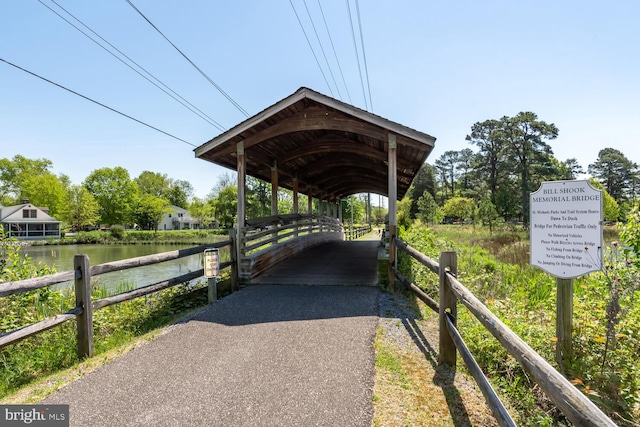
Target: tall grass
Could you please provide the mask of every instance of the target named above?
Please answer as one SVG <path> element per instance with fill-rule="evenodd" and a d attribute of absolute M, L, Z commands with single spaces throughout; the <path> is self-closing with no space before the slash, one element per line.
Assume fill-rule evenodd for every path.
<path fill-rule="evenodd" d="M 401 239 L 437 260 L 441 250 L 455 250 L 458 255 L 458 278 L 508 326 L 551 363 L 555 365 L 555 314 L 556 279 L 543 271 L 529 265 L 529 246 L 527 233 L 523 231 L 507 231 L 491 234 L 479 227 L 452 225 L 428 229 L 417 222 L 409 230 L 401 231 Z M 629 295 L 620 294 L 619 303 L 622 309 L 612 316 L 612 295 L 617 283 L 629 287 L 635 281 L 640 282 L 640 275 L 629 260 L 614 257 L 616 261 L 607 263 L 607 270 L 590 274 L 574 281 L 573 356 L 569 361 L 567 377 L 602 409 L 620 425 L 637 426 L 640 420 L 640 365 L 637 360 L 640 353 L 640 305 L 633 303 L 634 291 Z M 484 371 L 489 376 L 495 387 L 518 411 L 517 418 L 520 425 L 563 425 L 568 422 L 550 403 L 528 375 L 519 365 L 467 310 L 460 308 L 458 323 L 466 342 Z M 401 254 L 399 261 L 400 269 L 428 292 L 437 294 L 437 277 Z M 607 341 L 607 318 L 614 319 L 609 325 L 615 330 L 613 339 Z M 618 233 L 609 232 L 607 239 L 617 239 Z"/>

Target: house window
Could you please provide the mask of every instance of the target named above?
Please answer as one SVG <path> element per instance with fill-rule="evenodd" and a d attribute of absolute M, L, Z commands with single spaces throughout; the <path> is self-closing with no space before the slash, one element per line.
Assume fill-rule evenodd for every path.
<path fill-rule="evenodd" d="M 23 209 L 23 218 L 37 218 L 37 210 L 35 209 Z"/>

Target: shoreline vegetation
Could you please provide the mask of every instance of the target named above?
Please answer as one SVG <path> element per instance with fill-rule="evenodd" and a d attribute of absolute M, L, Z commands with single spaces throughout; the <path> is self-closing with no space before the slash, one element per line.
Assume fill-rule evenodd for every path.
<path fill-rule="evenodd" d="M 80 244 L 153 244 L 157 243 L 170 244 L 192 244 L 196 245 L 204 243 L 210 243 L 212 238 L 216 241 L 226 240 L 229 236 L 229 229 L 167 230 L 152 231 L 142 230 L 126 230 L 121 227 L 113 227 L 108 231 L 97 230 L 89 231 L 80 231 L 72 233 L 66 233 L 65 236 L 59 239 L 30 240 L 16 241 L 21 246 L 65 245 Z"/>
<path fill-rule="evenodd" d="M 636 211 L 626 225 L 605 228 L 605 270 L 574 279 L 574 321 L 573 342 L 574 352 L 565 375 L 620 426 L 637 426 L 640 422 L 640 365 L 636 362 L 640 349 L 640 305 L 633 303 L 640 281 L 640 219 Z M 459 279 L 503 321 L 543 357 L 555 365 L 555 277 L 529 265 L 528 231 L 511 227 L 497 230 L 477 225 L 448 225 L 426 226 L 418 221 L 398 230 L 402 240 L 435 260 L 443 250 L 455 250 L 458 254 Z M 93 362 L 78 360 L 75 354 L 75 324 L 69 323 L 0 350 L 0 403 L 25 401 L 60 388 L 65 380 L 49 379 L 83 374 Z M 207 304 L 206 287 L 179 286 L 147 297 L 112 306 L 95 313 L 96 355 L 92 360 L 111 360 L 113 354 L 154 336 L 167 326 Z M 520 426 L 563 426 L 569 423 L 550 403 L 523 369 L 465 309 L 459 309 L 458 323 L 465 342 Z M 72 303 L 74 295 L 42 289 L 37 291 L 0 299 L 0 333 L 28 324 L 65 309 Z M 429 273 L 409 258 L 400 255 L 398 269 L 431 296 L 437 298 L 437 283 Z M 402 392 L 413 393 L 413 387 L 423 387 L 427 372 L 401 364 L 394 367 L 402 380 Z M 8 249 L 6 243 L 3 248 L 20 274 L 34 276 L 51 272 L 14 257 L 20 249 Z M 188 238 L 226 238 L 228 232 L 214 229 L 212 233 L 198 231 Z M 376 394 L 374 406 L 379 414 L 385 404 L 395 405 L 393 397 Z M 385 349 L 385 361 L 402 360 L 407 349 Z M 411 421 L 422 408 L 407 408 L 399 417 Z M 398 289 L 395 294 L 413 306 L 419 304 L 414 297 Z M 152 231 L 135 239 L 141 243 L 152 237 Z M 390 366 L 376 366 L 376 382 L 384 369 Z M 422 317 L 418 309 L 416 322 Z"/>

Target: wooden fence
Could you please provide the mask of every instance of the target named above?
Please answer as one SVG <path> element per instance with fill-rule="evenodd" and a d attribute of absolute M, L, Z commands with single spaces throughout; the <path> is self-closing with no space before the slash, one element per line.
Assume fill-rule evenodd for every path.
<path fill-rule="evenodd" d="M 173 260 L 201 253 L 206 249 L 228 247 L 232 260 L 220 263 L 220 269 L 231 267 L 232 282 L 235 276 L 233 238 L 225 241 L 178 250 L 90 266 L 88 255 L 75 255 L 74 260 L 74 270 L 31 279 L 0 284 L 0 298 L 42 288 L 69 281 L 74 280 L 76 302 L 75 307 L 66 312 L 19 329 L 0 335 L 0 348 L 47 330 L 73 319 L 77 319 L 77 334 L 78 354 L 80 358 L 92 357 L 94 353 L 93 336 L 93 311 L 115 304 L 134 299 L 202 277 L 204 273 L 204 268 L 160 282 L 108 297 L 92 301 L 91 296 L 91 278 L 99 275 Z M 215 301 L 215 293 L 209 288 L 209 302 Z M 209 281 L 209 287 L 215 286 L 215 281 Z"/>
<path fill-rule="evenodd" d="M 241 229 L 238 234 L 237 257 L 240 261 L 238 275 L 240 282 L 248 282 L 276 264 L 292 256 L 313 246 L 333 240 L 345 240 L 344 230 L 339 219 L 331 217 L 311 214 L 286 214 L 246 220 L 247 225 Z"/>
<path fill-rule="evenodd" d="M 370 232 L 371 232 L 372 228 L 370 225 L 364 225 L 362 226 L 352 227 L 345 229 L 344 233 L 345 233 L 346 240 L 354 240 L 359 238 Z"/>
<path fill-rule="evenodd" d="M 396 247 L 422 264 L 439 276 L 439 301 L 437 302 L 424 293 L 419 287 L 412 283 L 397 270 L 396 266 L 392 266 L 394 276 L 414 293 L 432 309 L 439 314 L 439 362 L 455 368 L 458 350 L 469 371 L 476 381 L 494 415 L 501 426 L 515 426 L 514 422 L 486 378 L 464 342 L 457 328 L 456 322 L 458 301 L 463 304 L 520 364 L 528 372 L 550 400 L 576 426 L 615 426 L 614 422 L 603 413 L 594 403 L 505 325 L 478 299 L 456 279 L 457 267 L 456 252 L 442 252 L 438 263 L 400 240 L 395 238 Z"/>

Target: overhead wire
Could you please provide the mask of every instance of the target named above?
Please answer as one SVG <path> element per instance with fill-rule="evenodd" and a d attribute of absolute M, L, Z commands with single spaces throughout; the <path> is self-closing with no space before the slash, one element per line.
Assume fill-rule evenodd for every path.
<path fill-rule="evenodd" d="M 368 69 L 365 51 L 365 47 L 362 26 L 360 14 L 359 4 L 359 0 L 353 0 L 355 1 L 357 17 L 360 36 L 362 53 L 366 79 L 368 91 L 369 99 L 370 110 L 373 111 L 373 104 L 371 94 L 370 82 L 369 78 Z"/>
<path fill-rule="evenodd" d="M 320 64 L 320 63 L 311 43 L 298 14 L 292 1 L 293 0 L 289 0 L 290 3 L 296 17 L 309 46 L 319 69 L 332 96 L 334 96 L 333 91 L 324 71 Z"/>
<path fill-rule="evenodd" d="M 351 31 L 353 42 L 356 54 L 356 59 L 362 91 L 365 105 L 365 109 L 368 111 L 369 109 L 364 83 L 360 61 L 356 38 L 353 24 L 353 20 L 351 12 L 351 7 L 349 1 L 350 0 L 346 0 L 346 2 Z"/>
<path fill-rule="evenodd" d="M 46 78 L 2 58 L 0 58 L 0 61 L 51 84 L 80 97 L 118 114 L 170 137 L 189 145 L 193 147 L 197 147 L 196 145 L 160 129 L 133 117 L 93 99 L 79 93 L 62 85 L 52 81 Z"/>
<path fill-rule="evenodd" d="M 336 50 L 326 19 L 320 0 L 318 0 L 318 4 L 322 17 L 330 42 L 339 71 L 342 79 L 342 82 L 345 88 L 349 102 L 352 103 L 351 96 L 348 89 L 342 68 L 340 64 Z"/>
<path fill-rule="evenodd" d="M 243 114 L 247 117 L 249 117 L 249 115 L 245 109 L 244 109 L 228 94 L 217 84 L 200 68 L 167 37 L 162 33 L 156 25 L 151 22 L 130 0 L 126 0 L 126 2 L 145 20 L 173 47 L 211 84 L 235 107 Z"/>
<path fill-rule="evenodd" d="M 157 84 L 107 48 L 75 25 L 55 10 L 41 0 L 37 1 L 48 9 L 103 49 L 108 53 L 152 84 L 179 103 L 219 130 L 224 132 L 226 128 L 196 107 L 157 78 L 143 67 L 93 30 L 78 18 L 55 1 L 51 0 L 57 6 L 116 51 L 151 77 L 165 88 L 161 87 Z"/>
<path fill-rule="evenodd" d="M 329 62 L 328 60 L 321 41 L 316 28 L 312 17 L 307 4 L 306 0 L 303 0 L 303 3 L 307 12 L 310 21 L 323 56 L 327 65 L 330 74 L 337 91 L 339 99 L 343 97 L 337 84 Z"/>

